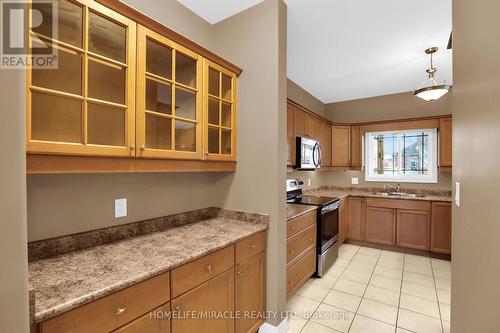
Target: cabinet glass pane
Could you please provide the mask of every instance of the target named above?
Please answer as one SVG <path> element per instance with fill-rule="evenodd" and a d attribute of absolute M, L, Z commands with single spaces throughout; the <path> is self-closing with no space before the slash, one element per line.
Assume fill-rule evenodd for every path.
<path fill-rule="evenodd" d="M 179 121 L 175 121 L 175 150 L 180 151 L 189 151 L 193 152 L 196 151 L 196 124 L 187 122 Z"/>
<path fill-rule="evenodd" d="M 171 79 L 172 77 L 172 49 L 147 38 L 146 49 L 146 72 L 157 75 L 164 78 Z"/>
<path fill-rule="evenodd" d="M 181 117 L 191 119 L 196 119 L 196 102 L 195 98 L 196 96 L 194 92 L 187 91 L 182 89 L 176 88 L 176 97 L 175 104 L 176 102 L 175 113 L 176 117 Z"/>
<path fill-rule="evenodd" d="M 125 146 L 125 110 L 117 108 L 101 105 L 89 103 L 88 106 L 88 142 L 91 144 L 118 146 Z"/>
<path fill-rule="evenodd" d="M 211 124 L 215 125 L 219 125 L 219 100 L 211 98 L 209 98 L 208 113 L 208 122 Z"/>
<path fill-rule="evenodd" d="M 51 141 L 60 142 L 82 143 L 82 106 L 81 101 L 55 96 L 42 94 L 34 92 L 32 94 L 32 110 L 31 121 L 32 131 L 31 136 L 33 140 Z"/>
<path fill-rule="evenodd" d="M 126 28 L 110 20 L 92 12 L 89 13 L 89 51 L 93 52 L 120 62 L 125 63 L 126 59 Z"/>
<path fill-rule="evenodd" d="M 231 155 L 232 150 L 231 131 L 222 130 L 221 135 L 221 154 L 224 154 Z"/>
<path fill-rule="evenodd" d="M 186 56 L 179 52 L 176 52 L 176 82 L 178 82 L 192 87 L 196 87 L 196 61 L 193 59 Z"/>
<path fill-rule="evenodd" d="M 146 86 L 146 109 L 148 110 L 166 114 L 172 114 L 172 89 L 170 84 L 164 84 L 153 80 L 147 79 Z"/>
<path fill-rule="evenodd" d="M 232 86 L 231 77 L 228 76 L 224 74 L 222 74 L 222 83 L 221 81 L 222 89 L 222 98 L 226 99 L 227 100 L 232 100 Z"/>
<path fill-rule="evenodd" d="M 32 84 L 35 86 L 66 92 L 78 95 L 82 95 L 82 55 L 68 50 L 59 49 L 58 54 L 58 66 L 54 69 L 32 69 Z M 32 53 L 37 54 L 35 48 Z"/>
<path fill-rule="evenodd" d="M 146 117 L 146 148 L 169 150 L 173 149 L 172 148 L 172 120 L 168 118 L 160 117 L 147 114 Z"/>
<path fill-rule="evenodd" d="M 89 97 L 111 102 L 122 104 L 125 104 L 125 69 L 104 64 L 100 62 L 89 60 L 88 77 L 88 88 Z"/>
<path fill-rule="evenodd" d="M 218 154 L 219 152 L 219 129 L 213 128 L 209 128 L 208 131 L 208 151 L 209 153 Z"/>
<path fill-rule="evenodd" d="M 221 124 L 221 126 L 230 128 L 232 127 L 231 120 L 231 104 L 223 102 L 222 101 L 221 115 L 222 119 Z"/>
<path fill-rule="evenodd" d="M 219 72 L 209 68 L 209 94 L 220 97 L 219 84 Z"/>
<path fill-rule="evenodd" d="M 33 31 L 55 39 L 82 48 L 82 14 L 83 12 L 82 7 L 68 1 L 58 1 L 58 27 L 57 37 L 56 39 L 52 31 L 53 24 L 52 8 L 49 4 L 41 2 L 33 2 L 32 7 L 35 10 L 39 11 L 43 19 L 41 23 L 38 27 L 33 28 Z M 36 19 L 35 15 L 39 14 L 33 14 L 33 18 Z"/>

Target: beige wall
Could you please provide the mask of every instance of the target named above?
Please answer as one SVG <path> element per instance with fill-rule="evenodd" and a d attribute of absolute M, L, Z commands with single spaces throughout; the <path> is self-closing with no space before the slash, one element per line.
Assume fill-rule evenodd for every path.
<path fill-rule="evenodd" d="M 267 274 L 267 311 L 283 311 L 286 302 L 285 279 L 285 224 L 286 218 L 284 197 L 286 173 L 285 164 L 286 108 L 286 8 L 282 0 L 267 0 L 262 3 L 224 21 L 215 26 L 216 50 L 229 60 L 241 65 L 245 69 L 238 81 L 238 105 L 239 109 L 238 130 L 238 163 L 236 173 L 221 177 L 219 181 L 219 196 L 223 198 L 222 206 L 226 208 L 267 213 L 271 215 L 270 226 L 268 233 Z M 270 319 L 269 323 L 276 325 L 281 321 Z"/>
<path fill-rule="evenodd" d="M 0 98 L 2 105 L 0 111 L 0 144 L 2 155 L 0 162 L 0 209 L 1 213 L 0 224 L 0 332 L 12 332 L 27 333 L 29 328 L 28 319 L 27 260 L 26 193 L 26 186 L 24 170 L 25 166 L 24 147 L 25 124 L 24 109 L 24 72 L 20 70 L 9 70 L 1 69 L 0 74 Z"/>
<path fill-rule="evenodd" d="M 342 123 L 366 122 L 384 120 L 409 118 L 431 116 L 436 115 L 451 114 L 451 94 L 449 93 L 439 100 L 435 102 L 426 102 L 412 95 L 409 92 L 368 98 L 350 101 L 326 104 L 326 111 L 332 121 Z"/>
<path fill-rule="evenodd" d="M 456 333 L 467 333 L 471 332 L 492 333 L 499 332 L 500 324 L 499 310 L 500 306 L 500 221 L 498 205 L 499 200 L 500 174 L 498 167 L 500 160 L 498 144 L 500 140 L 500 68 L 499 64 L 500 54 L 499 34 L 500 24 L 498 17 L 500 10 L 500 2 L 493 0 L 453 0 L 453 42 L 454 54 L 453 67 L 454 85 L 453 104 L 454 130 L 453 137 L 454 161 L 454 181 L 461 182 L 461 207 L 453 209 L 452 248 L 452 279 L 451 332 Z"/>
<path fill-rule="evenodd" d="M 326 112 L 326 105 L 316 98 L 290 79 L 287 79 L 287 98 L 297 103 L 311 111 L 327 119 L 329 119 L 330 114 Z"/>

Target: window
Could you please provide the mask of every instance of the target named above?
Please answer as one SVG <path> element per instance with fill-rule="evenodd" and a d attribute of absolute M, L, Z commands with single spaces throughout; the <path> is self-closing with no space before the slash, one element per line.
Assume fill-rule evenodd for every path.
<path fill-rule="evenodd" d="M 437 129 L 425 129 L 421 130 L 380 132 L 365 133 L 366 160 L 366 173 L 365 177 L 367 181 L 416 182 L 437 183 Z"/>

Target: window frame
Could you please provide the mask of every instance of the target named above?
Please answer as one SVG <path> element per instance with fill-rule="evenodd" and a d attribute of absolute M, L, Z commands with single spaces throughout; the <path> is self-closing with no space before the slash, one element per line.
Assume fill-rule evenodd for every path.
<path fill-rule="evenodd" d="M 438 183 L 438 132 L 436 128 L 427 128 L 425 129 L 416 129 L 406 130 L 388 131 L 366 132 L 364 136 L 365 145 L 364 143 L 365 152 L 363 157 L 366 163 L 365 168 L 365 181 L 372 182 L 389 182 L 412 183 Z M 373 163 L 374 159 L 372 157 L 375 152 L 372 149 L 371 140 L 376 136 L 390 133 L 394 134 L 413 133 L 416 132 L 426 132 L 429 136 L 428 158 L 429 174 L 427 175 L 401 174 L 401 159 L 399 163 L 399 172 L 395 175 L 380 175 L 373 173 L 374 167 Z M 399 139 L 399 152 L 402 153 L 401 139 Z"/>

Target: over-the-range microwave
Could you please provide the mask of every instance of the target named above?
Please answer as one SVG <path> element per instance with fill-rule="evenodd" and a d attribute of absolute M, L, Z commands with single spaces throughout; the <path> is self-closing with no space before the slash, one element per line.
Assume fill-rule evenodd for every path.
<path fill-rule="evenodd" d="M 311 170 L 315 169 L 320 168 L 321 164 L 321 158 L 322 154 L 321 150 L 321 146 L 319 142 L 309 138 L 303 137 L 296 137 L 296 168 L 302 170 Z"/>

